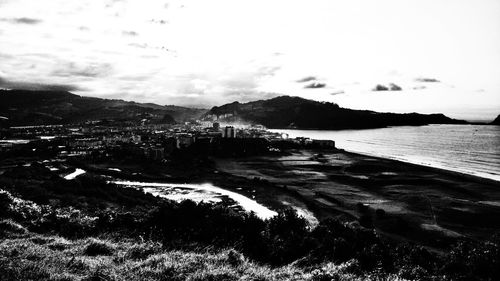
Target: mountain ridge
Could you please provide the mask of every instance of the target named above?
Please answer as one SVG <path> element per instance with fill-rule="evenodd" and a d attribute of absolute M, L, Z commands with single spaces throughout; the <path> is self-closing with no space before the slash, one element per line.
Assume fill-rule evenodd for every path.
<path fill-rule="evenodd" d="M 495 118 L 496 119 L 489 124 L 493 125 L 500 125 L 500 115 L 499 115 Z"/>
<path fill-rule="evenodd" d="M 355 110 L 341 107 L 335 103 L 322 102 L 291 96 L 279 96 L 274 98 L 244 103 L 235 102 L 213 107 L 209 110 L 184 107 L 173 105 L 161 105 L 153 103 L 143 103 L 113 99 L 106 99 L 81 96 L 65 91 L 0 90 L 0 117 L 11 126 L 61 124 L 97 120 L 108 119 L 138 122 L 147 119 L 155 123 L 166 123 L 183 122 L 201 118 L 205 120 L 218 120 L 230 122 L 243 122 L 263 125 L 269 128 L 283 129 L 287 128 L 336 130 L 341 129 L 357 129 L 380 128 L 390 126 L 441 124 L 467 124 L 467 121 L 452 119 L 442 114 L 396 113 L 383 113 L 367 110 Z"/>
<path fill-rule="evenodd" d="M 200 117 L 207 110 L 168 105 L 164 106 L 152 103 L 141 103 L 116 99 L 105 99 L 93 97 L 80 96 L 66 91 L 41 91 L 19 90 L 0 90 L 0 114 L 11 126 L 28 125 L 38 125 L 71 123 L 92 120 L 110 119 L 128 121 L 139 121 L 145 118 L 151 120 L 156 123 L 167 123 L 182 122 Z"/>
<path fill-rule="evenodd" d="M 450 118 L 441 113 L 431 114 L 407 113 L 383 113 L 367 110 L 356 110 L 343 108 L 336 104 L 327 102 L 321 102 L 305 99 L 298 97 L 284 96 L 280 96 L 270 99 L 244 103 L 234 102 L 214 107 L 204 115 L 206 119 L 214 119 L 231 122 L 236 122 L 240 121 L 264 125 L 269 128 L 276 129 L 296 128 L 297 129 L 324 129 L 328 130 L 349 129 L 358 129 L 379 128 L 391 126 L 441 124 L 468 124 L 463 120 L 459 120 Z"/>

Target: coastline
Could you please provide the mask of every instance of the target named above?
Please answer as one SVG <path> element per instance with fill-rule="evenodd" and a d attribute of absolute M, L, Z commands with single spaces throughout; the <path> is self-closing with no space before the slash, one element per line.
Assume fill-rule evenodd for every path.
<path fill-rule="evenodd" d="M 335 141 L 337 148 L 350 152 L 375 157 L 382 158 L 455 172 L 500 182 L 500 150 L 498 150 L 498 139 L 500 132 L 497 127 L 488 125 L 461 125 L 434 124 L 423 126 L 402 126 L 364 130 L 334 131 L 323 130 L 271 129 L 271 132 L 286 133 L 290 138 L 303 137 L 314 139 L 326 139 Z"/>
<path fill-rule="evenodd" d="M 312 214 L 319 221 L 331 218 L 337 218 L 347 223 L 361 224 L 375 229 L 386 237 L 403 241 L 413 241 L 432 248 L 439 249 L 460 237 L 466 237 L 478 240 L 486 238 L 487 234 L 500 231 L 500 191 L 496 181 L 453 171 L 337 149 L 291 149 L 284 152 L 245 157 L 225 158 L 211 158 L 210 162 L 196 168 L 181 168 L 175 164 L 166 166 L 153 163 L 144 163 L 105 161 L 98 164 L 82 163 L 79 167 L 93 174 L 122 180 L 169 184 L 209 184 L 245 196 L 270 209 L 277 212 L 291 207 L 304 213 Z"/>
<path fill-rule="evenodd" d="M 484 239 L 487 233 L 492 233 L 500 230 L 500 192 L 497 181 L 438 168 L 340 150 L 313 150 L 299 149 L 283 155 L 247 157 L 247 158 L 217 159 L 217 170 L 246 181 L 249 186 L 239 191 L 249 195 L 247 188 L 256 189 L 256 201 L 275 210 L 291 204 L 310 211 L 320 220 L 336 217 L 348 222 L 363 224 L 363 220 L 368 219 L 368 225 L 376 229 L 385 236 L 406 241 L 415 241 L 434 248 L 439 248 L 458 237 L 467 237 L 473 239 Z M 221 187 L 231 189 L 232 181 L 226 181 Z"/>
<path fill-rule="evenodd" d="M 365 153 L 349 151 L 344 149 L 338 149 L 347 154 L 349 154 L 367 157 L 371 157 L 375 159 L 390 161 L 393 161 L 397 163 L 401 163 L 407 165 L 412 165 L 419 168 L 432 170 L 437 171 L 441 173 L 456 176 L 460 176 L 466 178 L 470 180 L 476 181 L 488 184 L 500 184 L 500 179 L 497 180 L 492 178 L 484 177 L 474 174 L 470 174 L 465 172 L 457 171 L 431 165 L 431 164 L 427 165 L 422 163 L 416 163 L 409 161 L 387 157 L 379 156 Z"/>

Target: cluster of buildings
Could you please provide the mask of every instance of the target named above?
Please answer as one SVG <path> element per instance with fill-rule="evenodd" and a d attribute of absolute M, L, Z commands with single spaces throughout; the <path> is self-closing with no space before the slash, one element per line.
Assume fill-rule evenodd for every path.
<path fill-rule="evenodd" d="M 312 146 L 326 148 L 335 148 L 335 142 L 330 140 L 313 140 L 306 138 L 300 138 L 290 139 L 285 135 L 268 131 L 262 126 L 247 126 L 243 127 L 223 126 L 217 122 L 208 124 L 197 122 L 197 123 L 178 125 L 160 125 L 121 127 L 117 126 L 101 125 L 94 123 L 75 125 L 13 127 L 9 129 L 9 136 L 0 136 L 0 152 L 6 152 L 14 150 L 19 145 L 24 145 L 30 142 L 32 146 L 40 142 L 50 143 L 49 147 L 63 157 L 100 155 L 105 156 L 116 151 L 153 160 L 163 160 L 167 158 L 175 151 L 181 151 L 195 145 L 201 149 L 222 151 L 236 147 L 246 152 L 245 146 L 251 146 L 257 143 L 269 151 L 277 151 L 278 145 L 284 143 L 299 146 Z"/>

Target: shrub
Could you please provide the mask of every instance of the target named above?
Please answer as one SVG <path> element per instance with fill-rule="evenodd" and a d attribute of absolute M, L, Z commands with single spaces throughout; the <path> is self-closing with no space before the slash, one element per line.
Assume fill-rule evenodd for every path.
<path fill-rule="evenodd" d="M 148 258 L 149 256 L 160 252 L 161 250 L 161 244 L 157 243 L 148 243 L 146 244 L 135 244 L 126 251 L 124 258 L 129 259 L 135 260 L 144 259 Z"/>
<path fill-rule="evenodd" d="M 0 189 L 0 218 L 4 218 L 9 216 L 11 205 L 13 201 L 9 193 L 5 191 Z"/>
<path fill-rule="evenodd" d="M 27 233 L 27 230 L 21 225 L 9 219 L 5 220 L 0 221 L 0 235 L 4 235 L 8 233 L 21 234 L 23 234 Z"/>
<path fill-rule="evenodd" d="M 381 209 L 376 209 L 376 213 L 375 211 L 377 217 L 382 218 L 386 215 L 386 214 L 385 210 Z"/>
<path fill-rule="evenodd" d="M 229 250 L 227 253 L 227 261 L 231 266 L 236 267 L 244 263 L 244 259 L 243 255 L 238 252 L 234 250 Z"/>
<path fill-rule="evenodd" d="M 84 253 L 85 255 L 92 256 L 107 255 L 111 255 L 113 254 L 115 250 L 113 246 L 109 243 L 105 241 L 94 239 L 90 239 L 86 246 L 85 245 Z"/>
<path fill-rule="evenodd" d="M 367 228 L 372 228 L 374 227 L 373 222 L 372 216 L 368 214 L 364 214 L 360 216 L 359 221 L 360 225 Z"/>
<path fill-rule="evenodd" d="M 97 269 L 93 271 L 93 272 L 83 279 L 83 281 L 111 281 L 116 280 L 116 277 L 112 274 L 101 268 L 97 268 Z"/>

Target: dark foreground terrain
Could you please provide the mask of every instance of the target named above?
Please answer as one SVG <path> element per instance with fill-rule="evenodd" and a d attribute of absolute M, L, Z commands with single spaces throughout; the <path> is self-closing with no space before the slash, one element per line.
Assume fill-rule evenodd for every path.
<path fill-rule="evenodd" d="M 289 152 L 242 158 L 201 158 L 185 153 L 167 163 L 156 163 L 126 156 L 87 160 L 61 160 L 49 164 L 60 169 L 52 171 L 42 158 L 32 157 L 0 159 L 0 280 L 423 280 L 498 280 L 500 276 L 500 239 L 495 234 L 499 229 L 496 183 L 438 170 L 332 150 L 289 150 Z M 249 196 L 255 196 L 256 201 L 281 213 L 265 222 L 232 206 L 231 202 L 208 204 L 185 201 L 178 203 L 149 195 L 139 189 L 123 188 L 109 183 L 109 178 L 156 182 L 208 182 Z M 68 181 L 62 177 L 78 168 L 86 169 L 87 173 Z"/>

